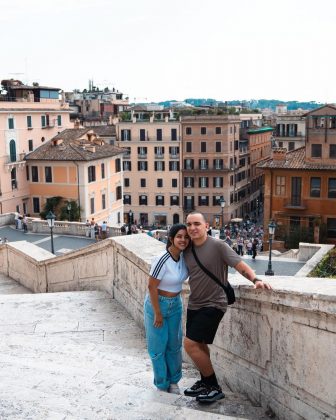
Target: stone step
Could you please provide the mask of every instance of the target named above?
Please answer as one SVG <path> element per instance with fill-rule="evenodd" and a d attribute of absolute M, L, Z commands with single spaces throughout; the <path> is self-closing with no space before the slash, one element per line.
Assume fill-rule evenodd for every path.
<path fill-rule="evenodd" d="M 23 419 L 31 418 L 46 419 L 192 419 L 266 419 L 260 407 L 254 407 L 244 396 L 231 392 L 224 386 L 226 398 L 209 406 L 204 406 L 185 396 L 158 392 L 152 384 L 153 378 L 151 365 L 147 352 L 143 333 L 124 309 L 105 292 L 69 292 L 50 294 L 0 295 L 0 366 L 1 372 L 0 395 L 0 418 Z M 183 378 L 180 384 L 182 390 L 194 382 L 198 373 L 186 362 L 183 367 Z"/>
<path fill-rule="evenodd" d="M 0 295 L 7 294 L 31 294 L 32 292 L 28 289 L 21 285 L 17 282 L 5 275 L 1 273 L 0 274 Z"/>

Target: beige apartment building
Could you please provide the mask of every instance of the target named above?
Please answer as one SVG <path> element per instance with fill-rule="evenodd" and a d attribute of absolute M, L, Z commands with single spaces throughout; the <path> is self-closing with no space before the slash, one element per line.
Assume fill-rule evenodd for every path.
<path fill-rule="evenodd" d="M 305 124 L 305 116 L 303 111 L 293 111 L 283 114 L 279 114 L 275 116 L 276 123 L 276 127 L 274 135 L 275 145 L 277 147 L 284 148 L 290 151 L 297 149 L 305 145 L 305 133 L 306 129 Z"/>
<path fill-rule="evenodd" d="M 27 179 L 25 155 L 52 138 L 65 129 L 71 127 L 69 116 L 69 107 L 60 96 L 60 89 L 56 88 L 40 86 L 36 84 L 28 86 L 17 80 L 3 80 L 1 84 L 0 105 L 0 213 L 12 212 L 27 213 L 32 213 L 32 204 L 29 193 L 29 184 Z"/>
<path fill-rule="evenodd" d="M 129 121 L 120 121 L 116 127 L 117 145 L 128 150 L 123 160 L 123 168 L 124 182 L 123 189 L 124 211 L 124 223 L 132 221 L 143 226 L 149 226 L 164 227 L 182 221 L 183 212 L 180 197 L 180 164 L 181 142 L 180 123 L 174 119 L 169 111 L 165 111 L 160 108 L 156 112 L 155 109 L 132 112 Z"/>

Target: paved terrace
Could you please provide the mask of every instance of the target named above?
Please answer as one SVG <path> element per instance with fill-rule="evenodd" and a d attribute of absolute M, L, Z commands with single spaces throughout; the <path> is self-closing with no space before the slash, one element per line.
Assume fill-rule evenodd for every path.
<path fill-rule="evenodd" d="M 224 385 L 226 399 L 209 406 L 200 406 L 194 399 L 156 391 L 152 385 L 152 373 L 149 359 L 147 355 L 143 333 L 126 311 L 108 293 L 88 291 L 66 293 L 34 294 L 5 276 L 0 275 L 0 350 L 1 354 L 0 419 L 61 419 L 65 420 L 76 419 L 144 419 L 248 419 L 255 420 L 268 418 L 262 408 L 253 406 L 247 398 L 231 391 Z M 195 381 L 196 373 L 190 365 L 184 364 L 183 379 L 180 384 L 183 389 Z"/>

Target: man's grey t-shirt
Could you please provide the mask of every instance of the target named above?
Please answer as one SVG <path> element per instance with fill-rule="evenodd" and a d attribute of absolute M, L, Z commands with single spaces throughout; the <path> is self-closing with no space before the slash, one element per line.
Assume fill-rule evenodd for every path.
<path fill-rule="evenodd" d="M 227 307 L 227 298 L 224 290 L 199 267 L 193 255 L 191 248 L 190 246 L 184 253 L 184 258 L 188 268 L 189 274 L 190 295 L 188 305 L 188 309 L 197 310 L 203 307 L 215 307 L 225 312 Z M 225 285 L 227 281 L 227 266 L 235 267 L 242 260 L 233 249 L 223 241 L 208 236 L 205 242 L 200 246 L 194 246 L 195 251 L 201 263 L 211 272 Z"/>

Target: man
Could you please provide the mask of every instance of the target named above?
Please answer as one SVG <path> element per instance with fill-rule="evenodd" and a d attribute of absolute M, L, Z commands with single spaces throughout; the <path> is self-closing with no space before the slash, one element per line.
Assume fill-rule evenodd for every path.
<path fill-rule="evenodd" d="M 227 308 L 227 298 L 224 290 L 199 267 L 190 248 L 184 251 L 184 256 L 189 272 L 190 295 L 187 312 L 186 336 L 184 342 L 184 348 L 200 372 L 201 378 L 192 386 L 184 391 L 185 395 L 195 397 L 200 403 L 210 403 L 223 398 L 224 395 L 219 385 L 211 362 L 208 344 L 212 344 L 219 324 Z M 207 235 L 208 226 L 203 215 L 197 212 L 188 214 L 186 222 L 188 234 L 191 239 L 197 256 L 201 263 L 223 283 L 227 283 L 227 266 L 231 266 L 253 283 L 255 288 L 271 290 L 271 285 L 257 278 L 253 270 L 223 241 L 215 239 Z"/>

